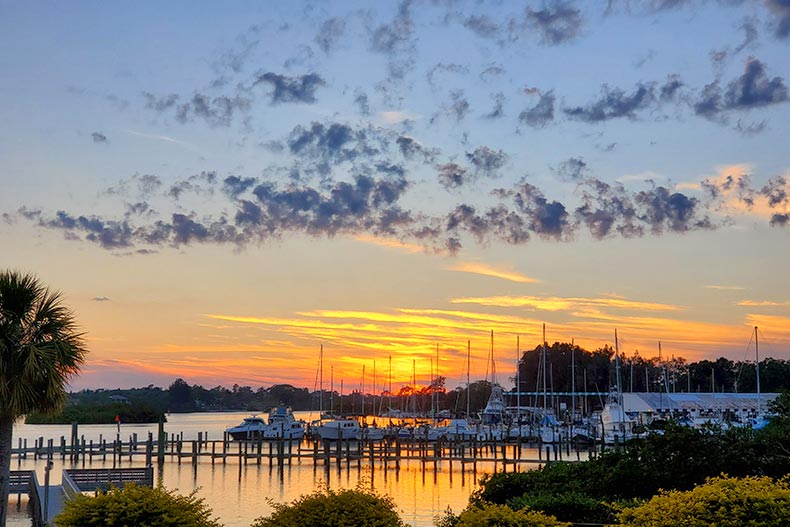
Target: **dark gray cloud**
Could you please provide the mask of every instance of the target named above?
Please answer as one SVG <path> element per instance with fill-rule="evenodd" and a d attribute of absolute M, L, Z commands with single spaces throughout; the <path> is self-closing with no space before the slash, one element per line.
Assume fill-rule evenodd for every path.
<path fill-rule="evenodd" d="M 774 35 L 780 39 L 787 39 L 790 35 L 790 2 L 787 0 L 765 0 L 765 4 L 766 4 L 772 17 L 771 23 L 773 27 Z"/>
<path fill-rule="evenodd" d="M 413 138 L 405 135 L 403 136 L 399 136 L 396 140 L 396 144 L 403 156 L 407 159 L 413 159 L 416 157 L 420 157 L 426 163 L 432 163 L 435 158 L 439 153 L 437 149 L 428 148 Z"/>
<path fill-rule="evenodd" d="M 788 89 L 782 77 L 769 78 L 766 72 L 765 64 L 753 57 L 748 57 L 743 74 L 729 83 L 723 92 L 717 80 L 705 86 L 699 97 L 694 104 L 694 111 L 699 115 L 717 120 L 722 120 L 721 113 L 732 111 L 743 111 L 775 104 L 783 103 L 788 101 Z"/>
<path fill-rule="evenodd" d="M 659 97 L 662 102 L 667 102 L 676 100 L 679 92 L 684 85 L 684 84 L 681 80 L 679 75 L 674 74 L 668 76 L 664 84 L 659 87 Z"/>
<path fill-rule="evenodd" d="M 91 135 L 92 139 L 94 143 L 108 143 L 108 138 L 103 133 L 97 132 L 93 132 Z"/>
<path fill-rule="evenodd" d="M 309 127 L 297 126 L 290 132 L 287 142 L 290 153 L 303 159 L 322 161 L 326 163 L 337 163 L 353 160 L 360 156 L 371 156 L 378 153 L 378 149 L 372 145 L 368 138 L 368 133 L 363 129 L 356 129 L 346 124 L 336 123 L 325 124 L 313 121 Z"/>
<path fill-rule="evenodd" d="M 482 80 L 487 80 L 504 75 L 506 71 L 501 65 L 497 64 L 489 64 L 482 70 L 479 76 Z"/>
<path fill-rule="evenodd" d="M 98 297 L 94 297 L 90 300 L 94 301 L 99 302 L 107 302 L 112 300 L 108 297 L 104 296 L 96 296 Z"/>
<path fill-rule="evenodd" d="M 780 213 L 776 213 L 771 215 L 770 224 L 773 227 L 782 227 L 790 225 L 790 214 L 784 213 L 785 214 Z"/>
<path fill-rule="evenodd" d="M 565 181 L 578 181 L 587 176 L 589 172 L 589 169 L 586 162 L 580 157 L 572 157 L 565 160 L 551 170 L 560 178 Z"/>
<path fill-rule="evenodd" d="M 552 5 L 548 6 L 541 10 L 534 10 L 529 7 L 525 9 L 525 16 L 528 26 L 538 31 L 541 36 L 541 42 L 548 45 L 557 45 L 574 39 L 581 33 L 583 22 L 581 11 L 572 7 L 568 4 L 561 2 L 556 2 Z"/>
<path fill-rule="evenodd" d="M 270 94 L 272 104 L 287 103 L 314 103 L 316 100 L 316 91 L 327 84 L 322 77 L 315 73 L 295 76 L 287 76 L 269 72 L 258 74 L 253 86 L 263 83 L 271 86 L 272 90 Z"/>
<path fill-rule="evenodd" d="M 530 231 L 543 238 L 562 239 L 571 236 L 574 228 L 569 215 L 564 205 L 557 201 L 548 201 L 542 191 L 532 184 L 523 181 L 514 189 L 513 200 L 518 210 L 526 217 L 525 221 Z"/>
<path fill-rule="evenodd" d="M 702 230 L 715 228 L 710 219 L 700 213 L 702 206 L 698 199 L 690 197 L 678 192 L 672 192 L 662 186 L 651 190 L 638 192 L 635 196 L 635 202 L 639 208 L 639 219 L 648 226 L 654 234 L 662 234 L 665 230 L 673 232 L 687 232 L 693 230 Z"/>
<path fill-rule="evenodd" d="M 411 14 L 412 0 L 403 0 L 399 5 L 396 13 L 392 21 L 379 25 L 370 31 L 370 48 L 375 52 L 380 53 L 388 57 L 388 72 L 387 81 L 392 82 L 399 82 L 414 68 L 416 48 L 414 33 L 415 25 Z"/>
<path fill-rule="evenodd" d="M 480 37 L 485 38 L 494 39 L 499 36 L 501 29 L 499 25 L 495 21 L 485 14 L 480 15 L 472 15 L 463 20 L 463 26 L 471 31 Z"/>
<path fill-rule="evenodd" d="M 151 93 L 145 91 L 141 93 L 145 100 L 145 108 L 154 110 L 161 113 L 175 107 L 179 99 L 178 94 L 170 94 L 163 96 L 157 96 Z"/>
<path fill-rule="evenodd" d="M 555 97 L 553 91 L 549 91 L 544 94 L 540 94 L 539 102 L 530 108 L 523 111 L 519 114 L 519 121 L 528 125 L 534 128 L 540 128 L 553 121 L 554 117 L 554 113 Z"/>
<path fill-rule="evenodd" d="M 234 199 L 253 187 L 257 184 L 257 179 L 253 177 L 246 178 L 232 175 L 225 178 L 222 183 L 222 189 L 225 194 Z"/>
<path fill-rule="evenodd" d="M 368 96 L 366 93 L 359 89 L 356 89 L 354 97 L 354 102 L 357 106 L 361 115 L 366 116 L 370 116 L 370 104 Z"/>
<path fill-rule="evenodd" d="M 480 146 L 472 152 L 467 152 L 466 157 L 475 170 L 476 175 L 488 178 L 497 177 L 501 169 L 506 165 L 509 160 L 509 156 L 502 150 L 494 150 L 486 146 Z"/>
<path fill-rule="evenodd" d="M 251 100 L 238 95 L 233 97 L 223 96 L 212 97 L 201 93 L 195 93 L 189 101 L 176 106 L 176 118 L 179 122 L 184 123 L 199 119 L 205 121 L 210 127 L 230 126 L 235 115 L 247 113 L 251 106 Z"/>
<path fill-rule="evenodd" d="M 758 21 L 750 16 L 744 19 L 739 27 L 744 33 L 744 41 L 736 47 L 734 51 L 735 54 L 739 53 L 757 41 L 759 35 L 757 27 Z"/>
<path fill-rule="evenodd" d="M 491 111 L 482 116 L 487 119 L 498 119 L 504 116 L 504 107 L 506 100 L 504 93 L 498 92 L 490 95 L 493 100 L 494 105 Z"/>
<path fill-rule="evenodd" d="M 115 249 L 133 246 L 133 230 L 126 221 L 105 221 L 97 216 L 72 216 L 61 210 L 56 213 L 54 218 L 48 220 L 40 219 L 40 225 L 44 227 L 63 231 L 69 238 L 78 233 L 83 233 L 86 240 L 96 243 L 106 249 Z"/>
<path fill-rule="evenodd" d="M 771 208 L 790 206 L 790 201 L 788 198 L 790 195 L 790 181 L 787 177 L 779 175 L 769 179 L 769 180 L 765 186 L 761 188 L 759 192 L 768 199 L 768 203 Z"/>
<path fill-rule="evenodd" d="M 143 201 L 133 203 L 126 203 L 126 215 L 143 215 L 152 212 L 149 203 Z"/>
<path fill-rule="evenodd" d="M 456 75 L 464 75 L 468 73 L 468 67 L 460 64 L 456 64 L 452 63 L 448 64 L 444 63 L 437 63 L 426 73 L 426 78 L 431 86 L 436 87 L 437 79 L 436 81 L 437 76 L 442 76 L 447 74 Z"/>
<path fill-rule="evenodd" d="M 633 93 L 629 94 L 618 88 L 611 88 L 605 84 L 602 88 L 602 94 L 599 99 L 583 107 L 572 107 L 562 109 L 569 118 L 591 123 L 595 123 L 623 117 L 635 118 L 637 111 L 647 108 L 654 100 L 654 88 L 650 85 L 638 83 Z"/>
<path fill-rule="evenodd" d="M 314 40 L 322 51 L 328 54 L 336 45 L 346 32 L 346 22 L 344 19 L 337 17 L 333 17 L 326 20 L 322 23 Z"/>
<path fill-rule="evenodd" d="M 177 201 L 181 198 L 182 194 L 188 193 L 201 194 L 213 194 L 215 185 L 217 181 L 217 175 L 215 171 L 204 171 L 197 174 L 193 175 L 186 179 L 178 181 L 172 184 L 166 194 L 170 197 Z"/>
<path fill-rule="evenodd" d="M 452 189 L 461 187 L 468 183 L 473 176 L 469 172 L 466 168 L 456 163 L 450 162 L 437 166 L 438 180 L 441 185 L 447 189 Z"/>

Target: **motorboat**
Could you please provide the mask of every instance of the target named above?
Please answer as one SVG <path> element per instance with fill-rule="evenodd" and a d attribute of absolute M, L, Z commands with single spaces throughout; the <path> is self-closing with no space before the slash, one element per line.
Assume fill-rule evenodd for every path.
<path fill-rule="evenodd" d="M 316 430 L 321 439 L 330 440 L 354 440 L 358 439 L 362 428 L 356 420 L 350 419 L 335 419 L 333 420 L 323 421 L 317 425 Z"/>
<path fill-rule="evenodd" d="M 244 418 L 242 422 L 238 425 L 233 427 L 227 428 L 225 432 L 230 435 L 233 440 L 250 440 L 264 437 L 264 432 L 267 427 L 267 425 L 263 418 L 254 415 L 249 417 Z"/>
<path fill-rule="evenodd" d="M 444 439 L 453 441 L 457 440 L 464 441 L 478 438 L 478 431 L 474 428 L 464 419 L 448 419 L 439 422 L 437 426 L 432 428 L 429 432 L 428 439 Z"/>
<path fill-rule="evenodd" d="M 286 439 L 290 440 L 294 439 L 299 440 L 303 438 L 305 434 L 304 422 L 295 419 L 291 408 L 284 405 L 279 405 L 270 411 L 267 425 L 263 431 L 263 437 L 266 439 Z"/>

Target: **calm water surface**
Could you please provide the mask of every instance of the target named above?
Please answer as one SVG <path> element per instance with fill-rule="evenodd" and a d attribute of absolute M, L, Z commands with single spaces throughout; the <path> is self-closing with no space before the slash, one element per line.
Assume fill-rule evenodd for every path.
<path fill-rule="evenodd" d="M 196 490 L 226 527 L 248 527 L 255 518 L 271 514 L 271 502 L 289 502 L 323 485 L 333 489 L 363 487 L 391 496 L 405 522 L 415 527 L 431 527 L 435 518 L 449 508 L 457 512 L 465 507 L 472 492 L 476 490 L 483 475 L 494 471 L 494 466 L 478 463 L 476 474 L 468 463 L 462 472 L 460 463 L 441 462 L 435 473 L 431 463 L 424 472 L 420 462 L 402 462 L 399 472 L 392 465 L 385 471 L 378 463 L 373 469 L 364 461 L 358 470 L 355 460 L 347 470 L 345 461 L 339 471 L 334 462 L 328 470 L 307 460 L 280 467 L 270 467 L 266 458 L 258 466 L 254 461 L 240 467 L 237 460 L 229 458 L 225 466 L 218 459 L 212 467 L 210 458 L 201 459 L 195 469 L 189 460 L 165 462 L 156 478 L 168 488 L 186 494 Z M 169 433 L 182 434 L 185 440 L 196 440 L 200 431 L 211 439 L 221 440 L 225 428 L 238 424 L 249 413 L 223 413 L 175 414 L 169 416 L 164 429 Z M 69 441 L 71 430 L 70 425 L 27 425 L 19 423 L 14 427 L 14 447 L 18 446 L 18 438 L 27 438 L 29 448 L 36 438 L 53 439 L 56 448 L 62 435 Z M 81 425 L 78 434 L 96 442 L 101 438 L 111 441 L 116 437 L 116 425 Z M 157 425 L 121 425 L 121 436 L 125 441 L 135 432 L 139 441 L 145 441 L 150 431 L 156 439 Z M 17 496 L 13 496 L 9 513 L 9 526 L 30 526 L 23 497 L 20 511 L 16 510 Z M 35 469 L 40 483 L 44 481 L 44 461 L 34 461 L 31 454 L 27 460 L 12 460 L 12 470 Z M 57 456 L 51 475 L 52 484 L 60 484 L 63 465 Z M 104 463 L 96 457 L 92 463 L 86 460 L 85 468 L 112 467 L 112 456 Z M 136 462 L 123 461 L 122 467 L 143 466 L 145 457 L 136 455 Z M 538 458 L 537 450 L 524 449 L 523 457 Z M 296 412 L 297 418 L 309 420 L 309 412 Z M 75 468 L 83 467 L 81 461 Z"/>

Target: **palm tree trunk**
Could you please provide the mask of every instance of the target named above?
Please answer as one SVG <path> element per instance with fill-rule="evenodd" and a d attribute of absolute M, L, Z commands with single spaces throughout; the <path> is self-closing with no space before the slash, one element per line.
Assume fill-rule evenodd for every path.
<path fill-rule="evenodd" d="M 6 523 L 9 494 L 10 484 L 10 471 L 12 442 L 13 426 L 15 419 L 8 416 L 0 416 L 0 527 L 5 527 Z"/>

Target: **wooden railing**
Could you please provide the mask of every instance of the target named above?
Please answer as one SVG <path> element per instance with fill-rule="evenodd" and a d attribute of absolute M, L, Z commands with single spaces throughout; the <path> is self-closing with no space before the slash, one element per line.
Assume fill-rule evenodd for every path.
<path fill-rule="evenodd" d="M 145 468 L 99 469 L 69 469 L 63 470 L 63 479 L 64 491 L 68 485 L 78 492 L 87 492 L 99 490 L 104 491 L 108 490 L 110 486 L 122 487 L 127 483 L 135 483 L 139 485 L 153 486 L 153 467 L 149 466 Z"/>

